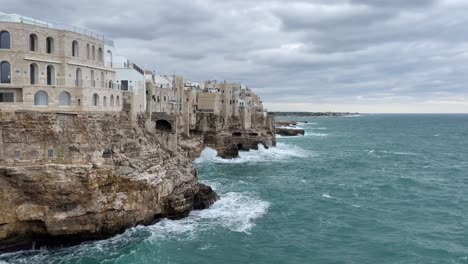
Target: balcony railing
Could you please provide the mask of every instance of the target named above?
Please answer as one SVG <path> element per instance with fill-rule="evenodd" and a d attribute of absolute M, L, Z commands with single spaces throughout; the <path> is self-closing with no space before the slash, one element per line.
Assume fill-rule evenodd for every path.
<path fill-rule="evenodd" d="M 56 23 L 47 22 L 47 21 L 36 20 L 32 18 L 22 16 L 14 14 L 4 14 L 0 13 L 0 22 L 13 22 L 26 24 L 35 26 L 48 28 L 68 31 L 87 36 L 104 42 L 105 44 L 114 47 L 114 42 L 102 35 L 89 30 L 71 25 Z"/>

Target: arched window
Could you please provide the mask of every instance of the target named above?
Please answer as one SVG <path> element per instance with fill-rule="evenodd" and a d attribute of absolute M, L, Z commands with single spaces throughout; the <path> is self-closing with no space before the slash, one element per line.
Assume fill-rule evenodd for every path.
<path fill-rule="evenodd" d="M 115 96 L 111 95 L 110 100 L 110 107 L 114 107 L 114 97 Z"/>
<path fill-rule="evenodd" d="M 75 86 L 77 86 L 81 87 L 82 85 L 82 71 L 79 67 L 78 69 L 77 67 L 76 74 Z"/>
<path fill-rule="evenodd" d="M 54 51 L 54 39 L 51 37 L 47 37 L 46 42 L 46 51 L 48 54 L 52 54 Z"/>
<path fill-rule="evenodd" d="M 55 67 L 51 65 L 48 65 L 47 68 L 47 85 L 55 85 Z"/>
<path fill-rule="evenodd" d="M 48 94 L 44 91 L 37 91 L 34 97 L 34 104 L 38 106 L 47 106 L 48 104 Z"/>
<path fill-rule="evenodd" d="M 1 31 L 0 34 L 0 49 L 10 49 L 10 33 L 7 31 Z"/>
<path fill-rule="evenodd" d="M 98 56 L 99 62 L 103 62 L 103 52 L 102 48 L 99 48 L 98 51 Z"/>
<path fill-rule="evenodd" d="M 33 84 L 38 84 L 39 78 L 39 74 L 38 65 L 36 63 L 32 63 L 31 65 L 30 63 L 30 84 L 35 85 Z"/>
<path fill-rule="evenodd" d="M 96 60 L 95 47 L 93 44 L 92 49 L 92 59 L 95 60 Z"/>
<path fill-rule="evenodd" d="M 91 45 L 87 44 L 87 59 L 90 59 L 90 46 Z"/>
<path fill-rule="evenodd" d="M 11 83 L 11 66 L 9 62 L 5 61 L 4 61 L 0 63 L 0 82 L 3 83 Z"/>
<path fill-rule="evenodd" d="M 69 93 L 65 91 L 64 91 L 59 94 L 59 105 L 62 106 L 70 106 L 71 98 L 71 97 L 70 93 Z"/>
<path fill-rule="evenodd" d="M 109 85 L 108 88 L 112 88 L 112 80 L 109 80 L 108 85 Z"/>
<path fill-rule="evenodd" d="M 98 94 L 94 94 L 93 97 L 92 101 L 93 105 L 94 106 L 98 106 L 99 104 L 99 98 Z"/>
<path fill-rule="evenodd" d="M 107 98 L 105 95 L 103 98 L 103 106 L 106 107 L 107 105 Z"/>
<path fill-rule="evenodd" d="M 116 106 L 119 107 L 120 107 L 120 103 L 119 96 L 116 96 Z"/>
<path fill-rule="evenodd" d="M 95 87 L 95 81 L 94 70 L 91 70 L 91 87 Z"/>
<path fill-rule="evenodd" d="M 113 66 L 113 62 L 112 53 L 109 49 L 106 54 L 106 66 L 112 67 Z"/>
<path fill-rule="evenodd" d="M 33 34 L 30 34 L 29 39 L 29 50 L 34 52 L 37 51 L 38 47 L 37 45 L 38 45 L 37 35 Z"/>
<path fill-rule="evenodd" d="M 72 56 L 74 57 L 78 57 L 79 55 L 79 46 L 77 41 L 73 41 L 72 44 Z"/>
<path fill-rule="evenodd" d="M 101 88 L 105 88 L 105 87 L 104 72 L 101 72 L 101 81 L 100 79 L 101 83 Z"/>

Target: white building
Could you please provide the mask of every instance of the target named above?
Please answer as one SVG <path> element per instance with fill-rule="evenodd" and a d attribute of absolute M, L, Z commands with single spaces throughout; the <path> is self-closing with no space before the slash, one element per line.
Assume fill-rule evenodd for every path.
<path fill-rule="evenodd" d="M 120 89 L 125 92 L 133 92 L 133 104 L 136 112 L 145 112 L 146 108 L 146 84 L 144 72 L 140 67 L 133 63 L 125 57 L 121 56 L 112 56 L 112 66 L 116 73 L 116 81 L 119 85 Z"/>

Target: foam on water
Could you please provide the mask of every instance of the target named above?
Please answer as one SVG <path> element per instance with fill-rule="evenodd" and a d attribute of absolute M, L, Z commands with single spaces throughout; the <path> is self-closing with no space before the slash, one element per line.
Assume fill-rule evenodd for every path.
<path fill-rule="evenodd" d="M 323 133 L 307 132 L 306 131 L 305 136 L 321 137 L 326 137 L 330 134 Z"/>
<path fill-rule="evenodd" d="M 259 143 L 258 150 L 243 151 L 239 152 L 239 158 L 231 159 L 223 159 L 217 156 L 217 151 L 210 148 L 206 148 L 202 151 L 201 156 L 193 162 L 197 164 L 205 162 L 224 163 L 245 163 L 249 162 L 252 163 L 265 162 L 278 161 L 285 160 L 289 158 L 304 158 L 310 156 L 310 153 L 299 147 L 280 142 L 276 144 L 278 146 L 267 149 Z"/>
<path fill-rule="evenodd" d="M 151 226 L 140 226 L 132 228 L 121 234 L 105 240 L 84 243 L 82 245 L 55 251 L 51 251 L 45 250 L 33 252 L 19 252 L 1 255 L 10 261 L 17 260 L 13 263 L 37 264 L 56 259 L 60 259 L 61 263 L 66 263 L 80 259 L 86 259 L 88 255 L 98 256 L 103 253 L 107 254 L 106 259 L 102 263 L 113 263 L 126 255 L 118 255 L 129 245 L 133 245 L 146 242 L 152 244 L 163 243 L 168 240 L 185 241 L 198 239 L 198 235 L 202 232 L 222 228 L 228 229 L 229 231 L 250 234 L 251 229 L 255 226 L 255 220 L 267 213 L 270 203 L 262 200 L 251 193 L 229 192 L 220 194 L 220 199 L 216 202 L 208 209 L 200 211 L 192 211 L 188 217 L 180 220 L 171 220 L 165 219 Z M 9 263 L 0 259 L 0 264 Z M 31 256 L 24 256 L 27 254 Z"/>
<path fill-rule="evenodd" d="M 218 227 L 222 227 L 234 232 L 240 232 L 250 234 L 250 230 L 255 226 L 255 220 L 265 214 L 270 206 L 269 202 L 261 200 L 250 194 L 246 193 L 230 192 L 222 194 L 220 199 L 208 209 L 199 211 L 192 211 L 188 217 L 183 219 L 174 221 L 170 220 L 164 220 L 154 225 L 147 227 L 143 227 L 152 233 L 149 240 L 155 242 L 167 239 L 186 240 L 192 240 L 197 238 L 198 233 Z"/>

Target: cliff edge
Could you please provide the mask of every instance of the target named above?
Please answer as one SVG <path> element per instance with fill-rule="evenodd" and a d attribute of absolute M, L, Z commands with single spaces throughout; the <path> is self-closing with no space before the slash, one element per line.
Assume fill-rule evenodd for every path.
<path fill-rule="evenodd" d="M 175 219 L 187 216 L 192 209 L 203 209 L 211 205 L 218 197 L 209 187 L 198 183 L 197 173 L 190 160 L 183 151 L 168 151 L 158 143 L 158 135 L 145 128 L 151 124 L 142 119 L 136 122 L 130 120 L 125 113 L 76 113 L 39 113 L 35 112 L 13 113 L 0 113 L 0 215 L 0 252 L 22 248 L 39 247 L 43 245 L 71 245 L 85 240 L 102 239 L 114 235 L 139 224 L 150 224 L 166 217 Z"/>

